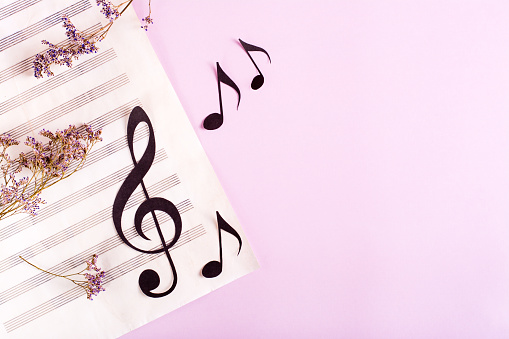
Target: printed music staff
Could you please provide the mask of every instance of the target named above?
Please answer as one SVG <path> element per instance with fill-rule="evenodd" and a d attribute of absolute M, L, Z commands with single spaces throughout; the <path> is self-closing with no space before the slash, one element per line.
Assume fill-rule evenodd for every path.
<path fill-rule="evenodd" d="M 177 274 L 175 266 L 169 252 L 169 250 L 178 240 L 182 232 L 182 222 L 180 214 L 176 206 L 170 201 L 166 199 L 158 197 L 149 197 L 143 179 L 150 169 L 154 160 L 156 151 L 154 131 L 149 118 L 145 112 L 141 107 L 137 106 L 132 111 L 129 117 L 127 128 L 127 139 L 134 167 L 122 184 L 114 200 L 112 213 L 114 225 L 119 236 L 124 243 L 135 250 L 147 254 L 151 254 L 164 252 L 169 262 L 173 276 L 173 281 L 171 286 L 167 291 L 160 293 L 154 293 L 153 290 L 159 286 L 160 280 L 158 273 L 150 269 L 144 270 L 139 277 L 139 285 L 143 293 L 150 297 L 157 298 L 165 296 L 171 293 L 175 288 L 177 284 Z M 161 242 L 161 247 L 153 250 L 145 250 L 137 247 L 130 243 L 122 229 L 122 216 L 125 207 L 129 199 L 139 185 L 141 185 L 146 200 L 141 203 L 135 213 L 134 221 L 135 229 L 138 235 L 144 239 L 149 240 L 142 230 L 142 222 L 144 217 L 149 214 L 152 216 Z M 133 149 L 134 139 L 134 133 L 138 124 L 143 122 L 147 124 L 149 131 L 149 139 L 145 151 L 139 161 L 136 160 Z M 154 211 L 161 211 L 167 213 L 173 221 L 175 228 L 175 233 L 173 238 L 168 244 L 165 240 L 157 218 Z"/>
<path fill-rule="evenodd" d="M 236 84 L 229 78 L 227 74 L 223 71 L 218 62 L 216 62 L 217 72 L 217 78 L 219 101 L 220 109 L 220 113 L 212 113 L 206 117 L 203 123 L 204 128 L 208 130 L 214 130 L 220 127 L 223 123 L 223 108 L 222 101 L 221 88 L 220 84 L 223 83 L 231 87 L 237 92 L 238 96 L 238 100 L 237 109 L 238 109 L 240 102 L 241 97 L 240 90 Z"/>
<path fill-rule="evenodd" d="M 266 54 L 271 64 L 271 60 L 269 55 L 267 51 L 260 47 L 249 44 L 239 39 L 239 41 L 241 45 L 246 52 L 257 70 L 259 74 L 253 78 L 251 85 L 252 90 L 257 90 L 263 86 L 264 82 L 264 77 L 262 73 L 257 65 L 251 56 L 249 52 L 252 51 L 257 51 L 262 52 Z"/>
<path fill-rule="evenodd" d="M 223 263 L 222 246 L 222 242 L 221 231 L 224 231 L 234 236 L 238 240 L 239 244 L 239 249 L 237 255 L 239 254 L 242 247 L 242 241 L 240 235 L 222 218 L 220 214 L 216 211 L 217 222 L 218 224 L 219 246 L 219 261 L 210 261 L 203 267 L 202 271 L 202 275 L 207 278 L 213 278 L 218 276 L 222 271 Z"/>

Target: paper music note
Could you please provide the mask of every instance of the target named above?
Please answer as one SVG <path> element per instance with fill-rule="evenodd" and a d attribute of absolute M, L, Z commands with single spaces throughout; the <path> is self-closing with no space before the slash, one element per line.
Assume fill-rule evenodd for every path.
<path fill-rule="evenodd" d="M 223 108 L 222 101 L 221 88 L 220 84 L 223 83 L 231 87 L 237 92 L 238 96 L 238 100 L 237 109 L 238 109 L 240 102 L 241 97 L 240 90 L 236 84 L 229 78 L 227 74 L 223 71 L 218 62 L 216 62 L 217 72 L 217 78 L 219 99 L 220 109 L 220 113 L 212 113 L 206 117 L 203 123 L 204 128 L 208 130 L 214 130 L 220 127 L 223 123 Z"/>
<path fill-rule="evenodd" d="M 202 271 L 202 275 L 207 278 L 213 278 L 218 276 L 222 271 L 223 262 L 222 251 L 222 243 L 221 230 L 222 230 L 236 237 L 239 243 L 239 249 L 237 255 L 239 254 L 242 247 L 242 241 L 240 235 L 222 218 L 220 214 L 216 210 L 216 214 L 218 226 L 220 258 L 219 262 L 217 261 L 210 261 L 203 267 Z"/>
<path fill-rule="evenodd" d="M 239 39 L 239 41 L 244 49 L 248 55 L 250 59 L 256 68 L 259 74 L 259 75 L 255 76 L 252 81 L 251 86 L 252 89 L 255 90 L 259 89 L 264 83 L 264 77 L 259 68 L 251 56 L 249 52 L 250 51 L 258 51 L 262 52 L 266 54 L 269 60 L 270 63 L 271 61 L 269 54 L 262 48 L 247 43 Z"/>
<path fill-rule="evenodd" d="M 125 180 L 119 190 L 115 198 L 113 205 L 113 220 L 117 233 L 125 244 L 137 251 L 148 254 L 160 253 L 164 251 L 168 259 L 173 275 L 173 282 L 171 287 L 166 291 L 162 293 L 154 293 L 151 291 L 159 286 L 160 279 L 158 274 L 153 270 L 148 269 L 142 272 L 139 278 L 139 285 L 144 294 L 151 297 L 162 297 L 168 295 L 175 289 L 177 282 L 177 273 L 174 264 L 170 255 L 169 250 L 178 240 L 182 231 L 182 223 L 180 215 L 177 208 L 173 203 L 166 199 L 157 197 L 153 198 L 149 197 L 147 190 L 143 181 L 143 177 L 147 174 L 153 162 L 156 150 L 154 132 L 149 118 L 143 109 L 137 106 L 132 111 L 129 117 L 127 128 L 127 139 L 134 167 Z M 129 199 L 139 184 L 142 188 L 146 199 L 136 210 L 134 221 L 136 233 L 144 239 L 149 240 L 142 230 L 142 220 L 149 212 L 152 216 L 161 242 L 162 247 L 154 250 L 147 250 L 141 249 L 131 244 L 123 232 L 122 227 L 122 215 L 125 207 Z M 143 122 L 147 123 L 149 130 L 149 140 L 145 151 L 139 161 L 136 161 L 133 148 L 134 133 L 137 126 Z M 162 211 L 168 214 L 174 222 L 175 230 L 175 234 L 172 240 L 167 244 L 155 213 L 157 210 Z"/>

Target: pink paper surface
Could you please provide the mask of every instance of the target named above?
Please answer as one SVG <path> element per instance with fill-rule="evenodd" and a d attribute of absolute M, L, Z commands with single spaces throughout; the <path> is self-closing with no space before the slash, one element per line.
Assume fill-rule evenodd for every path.
<path fill-rule="evenodd" d="M 509 3 L 504 1 L 185 1 L 152 1 L 153 24 L 147 33 L 241 222 L 260 263 L 261 269 L 130 333 L 122 338 L 509 338 Z M 242 99 L 237 112 L 235 91 L 222 84 L 225 121 L 217 131 L 205 131 L 201 125 L 208 113 L 219 112 L 215 66 L 216 60 L 241 89 Z M 254 92 L 249 84 L 257 72 L 236 39 L 265 48 L 272 58 L 272 65 L 262 53 L 251 54 L 265 76 L 265 86 Z M 145 0 L 137 0 L 134 5 L 140 19 L 148 13 Z"/>

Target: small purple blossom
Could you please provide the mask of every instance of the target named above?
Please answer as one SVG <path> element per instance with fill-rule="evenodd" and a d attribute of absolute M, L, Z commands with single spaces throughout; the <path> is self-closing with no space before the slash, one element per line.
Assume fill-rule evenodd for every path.
<path fill-rule="evenodd" d="M 86 270 L 90 271 L 94 270 L 93 271 L 99 272 L 101 270 L 97 267 L 96 263 L 97 264 L 98 255 L 94 254 L 92 257 L 92 259 L 85 262 L 87 265 L 87 266 Z"/>
<path fill-rule="evenodd" d="M 7 151 L 11 146 L 15 146 L 19 144 L 19 141 L 15 140 L 8 134 L 2 134 L 0 137 L 0 170 L 2 173 L 2 175 L 5 179 L 11 171 L 12 173 L 12 168 L 15 167 L 17 168 L 17 165 L 15 161 L 11 159 Z"/>
<path fill-rule="evenodd" d="M 142 28 L 146 31 L 148 30 L 148 26 L 149 24 L 153 24 L 153 20 L 150 16 L 150 15 L 143 18 L 142 17 L 142 21 L 146 24 L 140 27 Z"/>
<path fill-rule="evenodd" d="M 87 299 L 92 300 L 93 300 L 93 296 L 94 296 L 98 295 L 100 291 L 105 291 L 104 287 L 102 285 L 103 278 L 105 277 L 105 273 L 104 271 L 100 271 L 94 275 L 94 274 L 85 273 L 84 275 L 87 280 L 87 285 L 85 288 L 87 295 Z"/>
<path fill-rule="evenodd" d="M 108 19 L 112 22 L 116 20 L 116 19 L 120 17 L 120 14 L 118 10 L 118 6 L 113 5 L 110 1 L 106 0 L 96 0 L 97 6 L 102 6 L 101 11 L 105 16 Z"/>
<path fill-rule="evenodd" d="M 10 134 L 3 134 L 1 135 L 0 136 L 0 147 L 7 148 L 14 145 L 18 145 L 19 143 L 20 142 L 16 140 L 11 137 Z"/>
<path fill-rule="evenodd" d="M 21 213 L 27 213 L 33 216 L 37 215 L 37 212 L 39 208 L 39 204 L 43 204 L 46 202 L 39 197 L 39 193 L 33 194 L 26 193 L 26 188 L 29 181 L 29 177 L 24 177 L 19 180 L 16 180 L 13 174 L 9 174 L 8 181 L 9 185 L 3 184 L 0 185 L 0 206 L 7 208 L 15 208 L 16 212 Z"/>
<path fill-rule="evenodd" d="M 105 272 L 101 268 L 97 267 L 96 263 L 99 255 L 93 254 L 91 261 L 86 261 L 87 267 L 85 270 L 90 271 L 95 271 L 95 274 L 85 273 L 84 275 L 87 280 L 87 284 L 85 288 L 87 294 L 87 298 L 90 300 L 100 292 L 105 290 L 103 286 L 102 287 L 104 276 L 105 278 Z"/>

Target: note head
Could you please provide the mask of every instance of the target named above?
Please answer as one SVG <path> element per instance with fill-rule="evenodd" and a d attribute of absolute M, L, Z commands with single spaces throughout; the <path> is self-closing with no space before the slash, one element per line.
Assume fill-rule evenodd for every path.
<path fill-rule="evenodd" d="M 143 271 L 141 275 L 139 277 L 139 285 L 143 292 L 146 294 L 150 291 L 151 291 L 158 287 L 160 283 L 160 279 L 158 274 L 154 270 L 148 269 L 144 271 Z"/>
<path fill-rule="evenodd" d="M 256 76 L 252 79 L 251 87 L 253 90 L 257 90 L 262 87 L 262 86 L 264 83 L 264 76 L 260 74 Z"/>
<path fill-rule="evenodd" d="M 221 114 L 217 113 L 212 113 L 206 117 L 203 123 L 203 127 L 208 130 L 214 130 L 219 128 L 223 123 L 223 117 Z"/>
<path fill-rule="evenodd" d="M 202 275 L 207 278 L 213 278 L 218 276 L 222 271 L 222 263 L 217 261 L 211 261 L 204 266 L 202 270 Z"/>

